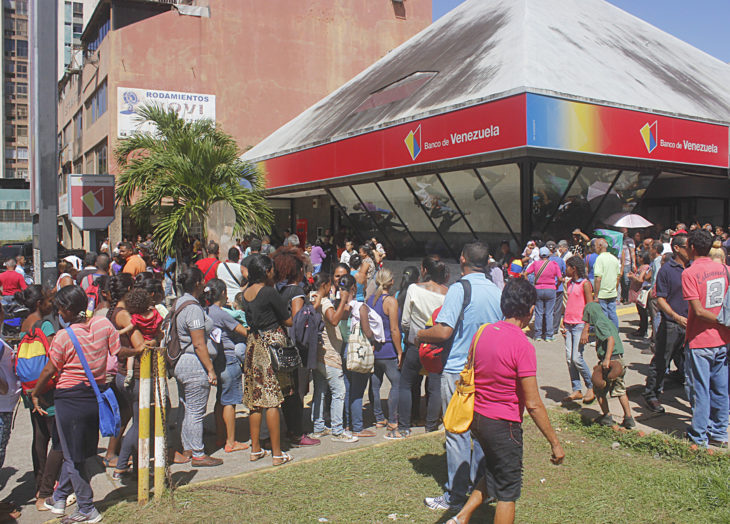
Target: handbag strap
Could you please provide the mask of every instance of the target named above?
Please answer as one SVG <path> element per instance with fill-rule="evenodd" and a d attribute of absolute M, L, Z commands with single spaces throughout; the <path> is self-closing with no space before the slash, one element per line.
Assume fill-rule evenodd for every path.
<path fill-rule="evenodd" d="M 241 285 L 241 282 L 237 279 L 231 270 L 228 266 L 228 263 L 223 263 L 223 265 L 229 274 L 240 288 Z"/>
<path fill-rule="evenodd" d="M 469 351 L 466 368 L 474 368 L 474 358 L 475 348 L 480 338 L 483 331 L 490 323 L 486 323 L 481 325 L 472 341 Z"/>
<path fill-rule="evenodd" d="M 535 283 L 537 284 L 540 277 L 544 271 L 551 261 L 548 259 L 543 265 L 540 269 L 536 275 L 535 279 Z"/>
<path fill-rule="evenodd" d="M 102 403 L 101 394 L 95 379 L 91 371 L 78 339 L 70 326 L 64 329 L 67 333 L 75 348 L 76 352 L 83 367 L 87 377 L 96 395 L 98 403 Z"/>

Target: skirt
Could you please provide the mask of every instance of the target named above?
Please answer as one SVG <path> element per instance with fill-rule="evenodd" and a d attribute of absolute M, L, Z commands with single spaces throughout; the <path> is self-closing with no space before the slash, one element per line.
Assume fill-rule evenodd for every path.
<path fill-rule="evenodd" d="M 274 330 L 251 333 L 248 339 L 249 344 L 245 355 L 244 376 L 244 387 L 243 404 L 252 409 L 261 408 L 276 408 L 280 406 L 284 399 L 279 379 L 272 366 L 269 348 L 273 343 L 286 344 L 285 332 L 280 328 Z"/>

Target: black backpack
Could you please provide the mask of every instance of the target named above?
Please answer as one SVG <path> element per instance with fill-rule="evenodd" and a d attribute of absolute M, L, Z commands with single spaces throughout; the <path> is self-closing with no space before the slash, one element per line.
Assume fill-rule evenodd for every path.
<path fill-rule="evenodd" d="M 174 308 L 168 314 L 164 320 L 162 326 L 162 330 L 164 335 L 163 342 L 163 346 L 165 349 L 165 356 L 167 363 L 169 372 L 171 373 L 183 352 L 180 342 L 177 327 L 177 316 L 187 307 L 194 304 L 200 305 L 196 300 L 189 300 L 180 304 L 176 303 Z"/>

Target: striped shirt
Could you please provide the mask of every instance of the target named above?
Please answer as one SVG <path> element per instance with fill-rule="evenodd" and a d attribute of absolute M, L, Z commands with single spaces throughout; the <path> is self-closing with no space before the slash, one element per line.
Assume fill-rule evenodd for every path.
<path fill-rule="evenodd" d="M 72 328 L 80 344 L 94 378 L 98 384 L 104 384 L 106 375 L 107 355 L 116 355 L 120 349 L 120 341 L 118 333 L 111 322 L 105 317 L 92 317 L 86 324 L 73 324 Z M 57 389 L 64 389 L 72 387 L 80 383 L 90 384 L 75 349 L 74 345 L 65 329 L 61 329 L 55 336 L 49 349 L 49 358 L 58 371 Z"/>

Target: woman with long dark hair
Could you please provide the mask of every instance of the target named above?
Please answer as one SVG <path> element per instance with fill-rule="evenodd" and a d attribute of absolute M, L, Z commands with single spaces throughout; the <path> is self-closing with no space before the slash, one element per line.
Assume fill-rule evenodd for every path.
<path fill-rule="evenodd" d="M 242 376 L 241 366 L 235 350 L 236 344 L 245 339 L 247 333 L 245 328 L 222 308 L 228 303 L 226 283 L 222 279 L 214 278 L 207 282 L 201 302 L 207 304 L 206 313 L 212 319 L 214 327 L 221 331 L 217 342 L 218 352 L 214 365 L 218 379 L 215 409 L 216 429 L 218 440 L 217 445 L 223 446 L 226 453 L 245 450 L 249 448 L 248 444 L 235 440 L 235 406 L 242 404 L 243 395 Z"/>
<path fill-rule="evenodd" d="M 54 338 L 49 350 L 49 360 L 43 370 L 31 395 L 35 411 L 43 416 L 46 412 L 41 401 L 46 382 L 54 375 L 58 375 L 55 395 L 56 425 L 62 448 L 64 460 L 59 481 L 53 495 L 45 500 L 45 504 L 55 515 L 64 515 L 67 498 L 74 492 L 77 498 L 78 511 L 69 518 L 70 522 L 98 522 L 102 517 L 93 504 L 93 493 L 86 464 L 88 458 L 96 455 L 99 436 L 99 411 L 97 399 L 77 352 L 81 350 L 99 389 L 107 388 L 105 382 L 107 357 L 118 353 L 121 347 L 118 333 L 109 320 L 103 317 L 86 317 L 88 297 L 81 287 L 72 285 L 61 288 L 57 293 L 54 301 L 59 313 L 69 328 L 59 331 Z M 72 331 L 79 343 L 78 349 L 67 330 Z"/>
<path fill-rule="evenodd" d="M 419 347 L 416 343 L 416 336 L 419 330 L 424 329 L 436 309 L 442 306 L 447 290 L 448 273 L 446 265 L 437 256 L 429 255 L 421 261 L 421 282 L 408 287 L 401 316 L 401 326 L 406 336 L 406 349 L 401 368 L 401 376 L 399 385 L 398 424 L 398 431 L 389 433 L 386 438 L 393 439 L 407 438 L 411 433 L 412 412 L 417 411 L 414 407 L 414 401 L 420 403 L 420 376 L 421 364 L 419 356 Z M 441 405 L 441 375 L 429 372 L 426 382 L 427 386 L 426 432 L 438 430 Z M 412 393 L 414 385 L 418 385 L 418 393 L 415 399 Z"/>
<path fill-rule="evenodd" d="M 53 400 L 53 388 L 43 394 L 43 401 L 46 405 L 46 415 L 42 415 L 34 411 L 30 398 L 24 394 L 22 396 L 24 404 L 31 410 L 32 438 L 31 452 L 33 465 L 33 470 L 36 481 L 36 510 L 45 511 L 44 500 L 52 495 L 54 486 L 58 478 L 63 462 L 63 455 L 57 433 L 55 429 L 55 410 Z M 41 285 L 30 285 L 24 291 L 15 294 L 15 300 L 26 307 L 31 312 L 21 325 L 21 337 L 35 327 L 40 328 L 50 342 L 53 338 L 59 326 L 58 320 L 53 318 L 54 312 L 52 301 L 54 297 L 54 292 L 49 290 L 43 290 Z M 50 451 L 47 445 L 51 442 Z"/>
<path fill-rule="evenodd" d="M 251 411 L 249 418 L 251 438 L 251 461 L 257 461 L 273 453 L 272 461 L 275 467 L 291 461 L 292 457 L 281 449 L 280 423 L 278 409 L 284 401 L 278 375 L 272 367 L 270 349 L 274 344 L 287 345 L 285 328 L 292 325 L 292 317 L 286 302 L 274 287 L 274 270 L 272 260 L 268 257 L 258 254 L 252 256 L 249 266 L 249 283 L 243 295 L 246 318 L 250 328 L 249 343 L 245 357 L 244 376 L 244 402 Z M 262 418 L 264 411 L 269 432 L 272 451 L 261 448 L 260 435 Z"/>
<path fill-rule="evenodd" d="M 308 285 L 305 281 L 304 275 L 305 259 L 300 249 L 295 247 L 280 247 L 274 252 L 273 259 L 275 286 L 289 307 L 292 320 L 308 300 L 307 295 Z M 309 371 L 306 367 L 302 367 L 295 372 L 286 374 L 280 374 L 280 384 L 284 400 L 282 407 L 282 411 L 288 431 L 288 436 L 293 447 L 306 447 L 320 444 L 320 440 L 307 435 L 303 428 L 304 416 L 303 399 L 307 392 L 309 383 Z M 307 355 L 302 355 L 303 361 L 307 362 Z"/>

